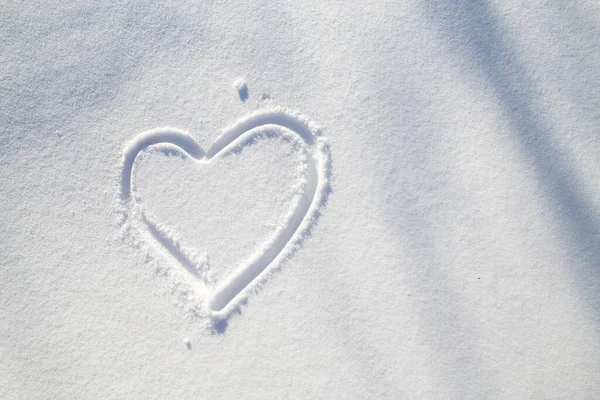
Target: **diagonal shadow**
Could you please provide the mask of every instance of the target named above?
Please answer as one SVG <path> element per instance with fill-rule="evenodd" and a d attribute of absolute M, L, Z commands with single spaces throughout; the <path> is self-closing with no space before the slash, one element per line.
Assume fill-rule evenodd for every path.
<path fill-rule="evenodd" d="M 510 132 L 531 162 L 535 174 L 554 208 L 554 215 L 577 262 L 572 268 L 579 279 L 578 287 L 582 290 L 582 294 L 595 310 L 600 310 L 600 302 L 596 292 L 600 278 L 600 230 L 594 208 L 582 190 L 582 185 L 567 158 L 552 142 L 551 128 L 547 127 L 533 107 L 532 79 L 528 75 L 526 68 L 511 49 L 515 47 L 496 17 L 493 10 L 485 0 L 463 0 L 448 2 L 441 0 L 426 0 L 433 21 L 450 37 L 461 42 L 462 49 L 476 67 L 480 69 L 496 93 L 500 106 L 509 120 Z"/>

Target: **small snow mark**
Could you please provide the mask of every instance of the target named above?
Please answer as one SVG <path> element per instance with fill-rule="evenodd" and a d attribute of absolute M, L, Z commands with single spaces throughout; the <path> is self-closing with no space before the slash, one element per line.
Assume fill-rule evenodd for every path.
<path fill-rule="evenodd" d="M 270 104 L 272 103 L 272 99 L 269 93 L 262 93 L 258 100 L 256 102 L 256 106 L 259 107 Z"/>
<path fill-rule="evenodd" d="M 240 98 L 244 103 L 248 98 L 248 86 L 246 81 L 244 77 L 240 77 L 235 80 L 233 84 L 233 88 L 237 91 Z"/>
<path fill-rule="evenodd" d="M 185 338 L 184 341 L 185 344 L 188 349 L 190 350 L 192 349 L 192 345 L 190 340 L 189 338 Z"/>

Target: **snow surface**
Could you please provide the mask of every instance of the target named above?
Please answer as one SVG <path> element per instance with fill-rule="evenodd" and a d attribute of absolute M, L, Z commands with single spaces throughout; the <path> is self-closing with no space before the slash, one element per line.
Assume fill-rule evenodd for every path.
<path fill-rule="evenodd" d="M 240 77 L 235 80 L 233 84 L 234 89 L 236 90 L 239 96 L 242 101 L 246 101 L 247 100 L 249 96 L 247 83 L 245 79 L 246 78 Z"/>
<path fill-rule="evenodd" d="M 405 2 L 190 2 L 3 2 L 0 6 L 0 219 L 0 399 L 100 398 L 256 398 L 581 399 L 600 398 L 600 4 L 595 1 L 546 2 L 413 0 Z"/>

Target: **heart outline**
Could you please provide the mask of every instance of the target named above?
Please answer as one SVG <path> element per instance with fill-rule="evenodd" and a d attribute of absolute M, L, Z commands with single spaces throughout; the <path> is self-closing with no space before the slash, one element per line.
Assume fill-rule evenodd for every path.
<path fill-rule="evenodd" d="M 138 154 L 151 146 L 165 144 L 176 147 L 197 162 L 211 162 L 230 153 L 258 135 L 268 133 L 290 140 L 294 140 L 303 146 L 303 150 L 306 156 L 307 176 L 301 198 L 294 210 L 288 217 L 287 223 L 276 230 L 271 240 L 266 243 L 256 252 L 243 262 L 230 274 L 213 288 L 207 288 L 207 282 L 200 279 L 195 282 L 196 288 L 203 284 L 202 291 L 208 294 L 203 305 L 210 316 L 220 319 L 227 318 L 237 310 L 240 303 L 245 302 L 253 288 L 267 280 L 268 272 L 279 268 L 284 259 L 291 257 L 310 233 L 327 201 L 330 191 L 329 178 L 331 171 L 331 161 L 328 143 L 320 134 L 320 130 L 302 116 L 280 107 L 255 112 L 239 120 L 233 125 L 223 131 L 206 152 L 202 148 L 193 136 L 182 130 L 171 128 L 158 128 L 139 134 L 124 147 L 121 166 L 120 199 L 125 206 L 126 220 L 137 214 L 132 211 L 141 204 L 137 204 L 133 182 L 133 172 Z M 160 231 L 158 227 L 146 217 L 142 211 L 135 225 L 146 240 L 159 247 L 158 251 L 166 249 L 179 265 L 193 273 L 190 266 L 185 264 L 185 258 L 171 238 Z"/>

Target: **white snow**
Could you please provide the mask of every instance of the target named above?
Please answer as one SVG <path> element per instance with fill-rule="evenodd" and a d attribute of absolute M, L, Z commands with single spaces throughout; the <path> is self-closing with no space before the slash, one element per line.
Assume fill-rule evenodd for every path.
<path fill-rule="evenodd" d="M 248 98 L 249 94 L 248 93 L 248 86 L 246 81 L 244 77 L 239 77 L 234 81 L 233 86 L 234 88 L 237 92 L 241 100 L 244 101 Z"/>
<path fill-rule="evenodd" d="M 197 2 L 182 0 L 157 3 L 63 2 L 4 2 L 0 7 L 0 263 L 0 399 L 103 398 L 260 398 L 577 399 L 600 398 L 600 91 L 600 8 L 596 1 L 552 2 L 410 0 L 406 2 L 365 2 L 350 7 L 347 2 Z"/>

